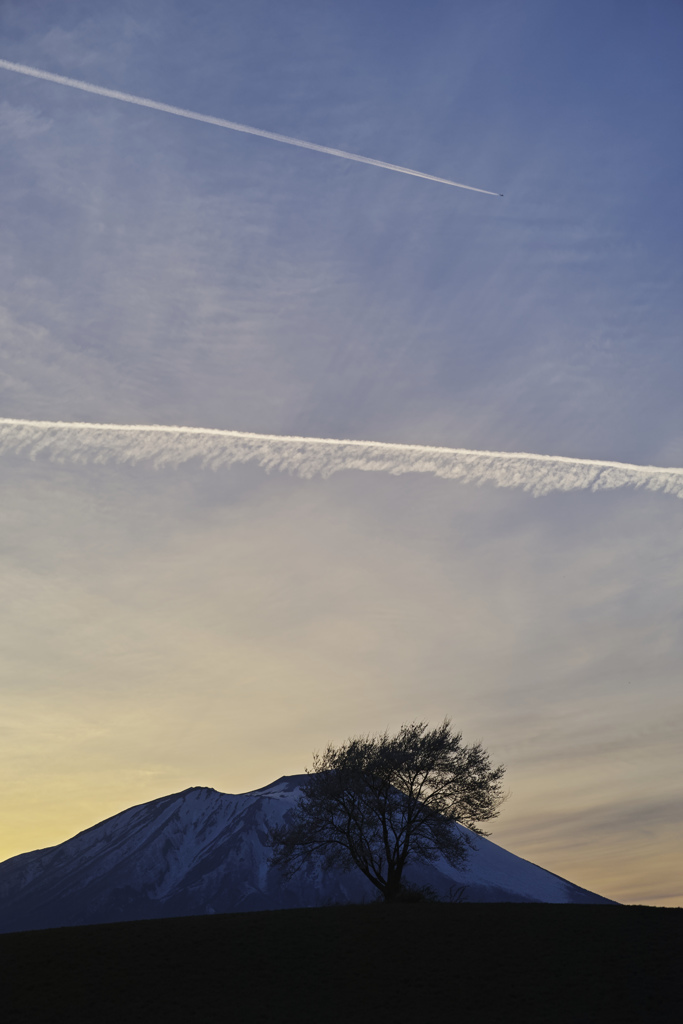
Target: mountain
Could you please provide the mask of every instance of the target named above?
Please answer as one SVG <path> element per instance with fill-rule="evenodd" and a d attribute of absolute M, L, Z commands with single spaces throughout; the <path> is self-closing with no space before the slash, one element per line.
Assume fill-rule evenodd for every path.
<path fill-rule="evenodd" d="M 203 787 L 196 787 L 127 809 L 54 847 L 22 854 L 0 864 L 0 932 L 141 919 L 316 906 L 374 899 L 376 892 L 359 872 L 322 871 L 319 867 L 303 869 L 287 882 L 268 862 L 272 851 L 264 844 L 269 823 L 280 822 L 297 801 L 306 775 L 284 777 L 261 789 L 236 796 Z M 419 885 L 429 885 L 444 897 L 465 885 L 465 898 L 470 902 L 604 903 L 612 902 L 514 855 L 484 838 L 477 837 L 466 864 L 455 870 L 443 860 L 406 871 L 407 880 Z"/>

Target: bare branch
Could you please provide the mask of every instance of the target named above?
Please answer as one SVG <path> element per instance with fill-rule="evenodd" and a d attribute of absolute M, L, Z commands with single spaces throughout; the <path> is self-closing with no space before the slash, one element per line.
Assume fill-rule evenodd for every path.
<path fill-rule="evenodd" d="M 279 867 L 287 878 L 314 860 L 325 868 L 359 869 L 388 901 L 399 897 L 405 865 L 434 861 L 441 855 L 453 866 L 463 862 L 473 841 L 471 835 L 457 826 L 459 822 L 476 834 L 486 835 L 477 823 L 494 818 L 503 799 L 501 783 L 505 766 L 493 767 L 481 744 L 463 745 L 462 734 L 453 732 L 448 718 L 431 730 L 422 722 L 403 725 L 396 735 L 356 736 L 337 748 L 329 744 L 322 754 L 315 753 L 301 799 L 284 824 L 270 829 L 269 841 L 273 849 L 272 864 Z"/>

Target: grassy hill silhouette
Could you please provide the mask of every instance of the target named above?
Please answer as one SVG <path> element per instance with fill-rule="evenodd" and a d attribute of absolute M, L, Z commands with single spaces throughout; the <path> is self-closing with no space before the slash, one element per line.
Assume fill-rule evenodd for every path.
<path fill-rule="evenodd" d="M 312 1024 L 383 1024 L 430 1024 L 467 1019 L 546 1024 L 662 1024 L 679 1019 L 676 1004 L 683 930 L 683 909 L 597 905 L 420 903 L 416 904 L 345 906 L 164 919 L 43 930 L 0 935 L 0 960 L 3 965 L 3 1020 L 8 1024 L 179 1022 L 250 1024 L 254 1022 Z"/>

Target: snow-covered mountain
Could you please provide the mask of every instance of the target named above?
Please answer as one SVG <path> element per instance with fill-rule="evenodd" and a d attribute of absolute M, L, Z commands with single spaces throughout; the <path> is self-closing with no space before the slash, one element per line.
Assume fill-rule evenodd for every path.
<path fill-rule="evenodd" d="M 305 776 L 285 776 L 265 788 L 233 796 L 198 786 L 125 810 L 55 847 L 22 854 L 0 864 L 0 932 L 80 924 L 213 913 L 318 906 L 332 903 L 375 899 L 376 892 L 359 872 L 324 872 L 319 868 L 304 869 L 287 882 L 269 863 L 271 849 L 264 844 L 269 823 L 280 822 L 297 801 Z M 408 882 L 429 885 L 443 896 L 461 885 L 469 902 L 606 903 L 610 902 L 508 852 L 488 840 L 478 837 L 465 866 L 454 870 L 444 860 L 406 872 Z"/>

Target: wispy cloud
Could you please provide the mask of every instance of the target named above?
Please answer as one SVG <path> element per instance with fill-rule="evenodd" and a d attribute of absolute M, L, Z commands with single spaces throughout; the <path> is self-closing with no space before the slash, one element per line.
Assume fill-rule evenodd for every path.
<path fill-rule="evenodd" d="M 36 111 L 26 106 L 15 106 L 5 100 L 0 105 L 0 127 L 5 135 L 20 140 L 26 139 L 45 132 L 52 126 L 49 119 L 41 117 Z"/>
<path fill-rule="evenodd" d="M 51 422 L 0 418 L 0 452 L 26 452 L 33 458 L 45 450 L 53 460 L 103 463 L 110 460 L 134 463 L 150 459 L 155 466 L 177 465 L 198 457 L 204 466 L 213 468 L 238 463 L 254 462 L 267 470 L 285 470 L 308 479 L 318 475 L 325 477 L 345 469 L 386 472 L 397 475 L 413 471 L 473 483 L 493 482 L 497 487 L 520 487 L 538 496 L 555 490 L 608 489 L 629 485 L 683 496 L 683 469 L 633 465 L 624 463 L 515 452 L 498 452 L 393 443 L 274 435 L 180 426 L 134 425 Z"/>

